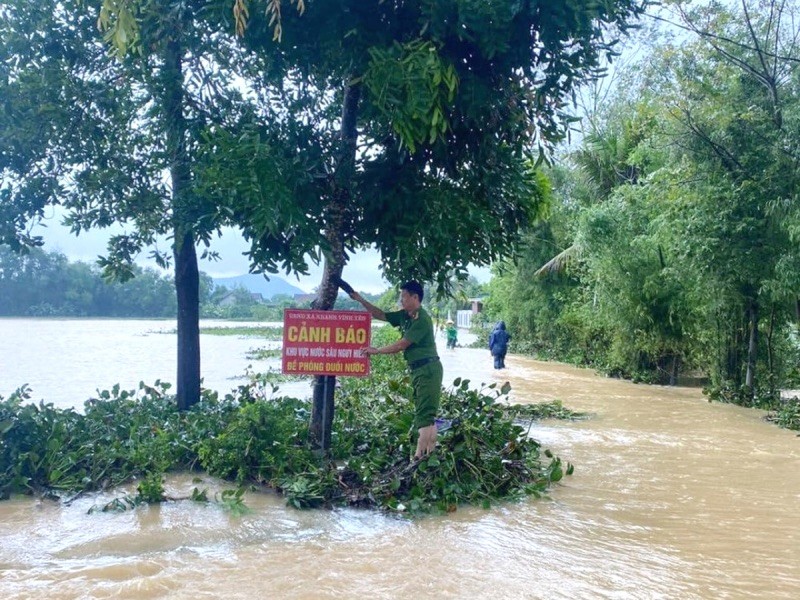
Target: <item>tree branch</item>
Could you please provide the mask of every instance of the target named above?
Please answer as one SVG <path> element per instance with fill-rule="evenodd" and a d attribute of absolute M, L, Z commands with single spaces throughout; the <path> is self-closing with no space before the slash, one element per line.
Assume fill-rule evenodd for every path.
<path fill-rule="evenodd" d="M 747 50 L 755 51 L 756 49 L 746 44 L 741 43 L 720 35 L 676 22 L 657 15 L 653 15 L 645 15 L 655 20 L 660 21 L 682 30 L 691 32 L 705 38 L 715 39 Z M 776 52 L 768 52 L 764 51 L 765 55 L 776 59 L 800 64 L 800 58 L 779 54 Z"/>

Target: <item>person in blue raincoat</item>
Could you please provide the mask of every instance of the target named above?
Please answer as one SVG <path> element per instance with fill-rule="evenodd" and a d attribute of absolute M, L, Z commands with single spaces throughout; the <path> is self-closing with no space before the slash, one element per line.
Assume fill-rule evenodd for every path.
<path fill-rule="evenodd" d="M 489 348 L 494 360 L 494 369 L 501 369 L 505 368 L 504 360 L 508 349 L 508 344 L 511 338 L 510 334 L 506 330 L 506 326 L 504 321 L 499 321 L 495 326 L 489 337 Z"/>

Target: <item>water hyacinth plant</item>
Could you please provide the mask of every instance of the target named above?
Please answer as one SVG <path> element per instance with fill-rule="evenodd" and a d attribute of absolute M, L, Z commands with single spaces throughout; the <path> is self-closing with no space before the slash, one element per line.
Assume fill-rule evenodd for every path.
<path fill-rule="evenodd" d="M 413 449 L 410 380 L 399 358 L 388 356 L 375 361 L 371 378 L 341 380 L 330 454 L 321 456 L 308 445 L 309 401 L 288 397 L 266 398 L 256 379 L 222 398 L 206 391 L 201 402 L 189 411 L 179 412 L 167 384 L 140 385 L 138 390 L 125 391 L 116 387 L 85 403 L 83 412 L 32 403 L 26 387 L 0 402 L 0 494 L 28 493 L 65 500 L 86 492 L 111 489 L 126 482 L 140 481 L 138 502 L 163 501 L 162 477 L 169 472 L 201 470 L 240 486 L 265 486 L 285 495 L 289 504 L 298 508 L 353 506 L 412 513 L 453 510 L 465 503 L 487 506 L 493 502 L 540 495 L 573 469 L 549 453 L 528 435 L 530 420 L 540 415 L 574 416 L 557 403 L 542 405 L 544 413 L 507 403 L 508 386 L 491 385 L 477 391 L 465 380 L 457 380 L 443 393 L 441 413 L 448 428 L 440 433 L 436 452 L 422 461 L 409 460 Z"/>

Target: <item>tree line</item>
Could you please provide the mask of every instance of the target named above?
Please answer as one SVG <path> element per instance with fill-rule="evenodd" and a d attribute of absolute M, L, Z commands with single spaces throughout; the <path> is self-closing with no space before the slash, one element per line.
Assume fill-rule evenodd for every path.
<path fill-rule="evenodd" d="M 70 261 L 63 253 L 36 248 L 25 254 L 14 253 L 8 246 L 0 245 L 0 317 L 106 317 L 129 318 L 175 318 L 177 313 L 173 278 L 168 274 L 156 269 L 134 265 L 134 277 L 124 282 L 107 279 L 100 265 Z M 216 284 L 208 274 L 200 271 L 200 314 L 203 318 L 271 321 L 282 321 L 284 308 L 309 308 L 311 302 L 281 294 L 265 300 L 256 299 L 250 291 L 243 287 L 230 288 Z M 430 300 L 430 308 L 435 317 L 443 322 L 446 317 L 467 306 L 467 299 L 483 294 L 483 288 L 473 276 L 455 289 L 454 296 Z M 397 291 L 390 288 L 379 294 L 361 292 L 363 296 L 386 310 L 395 310 L 397 305 Z M 342 293 L 335 307 L 340 310 L 362 310 L 359 304 Z"/>
<path fill-rule="evenodd" d="M 487 307 L 514 328 L 517 347 L 549 357 L 591 365 L 611 374 L 659 383 L 675 383 L 680 375 L 704 377 L 710 396 L 747 405 L 773 406 L 780 403 L 780 388 L 798 386 L 800 302 L 800 50 L 796 44 L 797 2 L 744 2 L 737 6 L 712 4 L 691 9 L 675 3 L 671 17 L 682 33 L 677 40 L 654 38 L 647 43 L 644 57 L 619 70 L 620 84 L 589 116 L 581 143 L 548 172 L 554 188 L 551 218 L 527 229 L 525 256 L 496 270 Z"/>
<path fill-rule="evenodd" d="M 176 316 L 176 303 L 172 279 L 151 268 L 134 267 L 135 277 L 125 282 L 107 282 L 99 267 L 82 262 L 71 262 L 61 253 L 44 251 L 38 247 L 23 255 L 13 252 L 6 246 L 0 245 L 0 316 L 135 317 L 163 318 Z M 208 277 L 205 286 L 206 297 L 210 289 Z"/>
<path fill-rule="evenodd" d="M 99 265 L 82 262 L 72 262 L 62 253 L 35 248 L 24 254 L 13 252 L 8 246 L 0 245 L 0 316 L 63 317 L 173 318 L 177 316 L 177 307 L 173 278 L 161 270 L 133 265 L 132 277 L 124 282 L 108 279 Z M 200 314 L 206 318 L 281 321 L 284 308 L 303 306 L 290 296 L 277 296 L 266 302 L 256 300 L 246 288 L 231 289 L 215 284 L 210 276 L 201 271 L 199 292 Z"/>

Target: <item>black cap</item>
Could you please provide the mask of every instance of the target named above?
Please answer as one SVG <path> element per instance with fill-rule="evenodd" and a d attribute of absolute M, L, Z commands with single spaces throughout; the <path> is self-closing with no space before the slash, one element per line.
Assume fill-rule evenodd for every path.
<path fill-rule="evenodd" d="M 423 287 L 420 283 L 415 280 L 409 280 L 402 285 L 400 289 L 409 292 L 407 293 L 418 295 L 420 302 L 422 302 L 424 295 Z"/>

